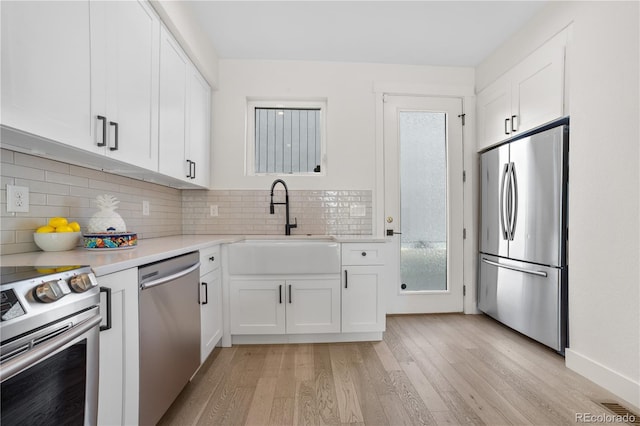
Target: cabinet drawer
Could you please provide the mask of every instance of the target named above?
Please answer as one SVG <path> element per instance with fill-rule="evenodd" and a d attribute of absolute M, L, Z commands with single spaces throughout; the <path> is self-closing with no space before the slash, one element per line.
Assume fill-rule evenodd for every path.
<path fill-rule="evenodd" d="M 342 243 L 342 265 L 384 265 L 384 253 L 385 243 L 360 243 L 356 244 L 346 243 Z"/>
<path fill-rule="evenodd" d="M 206 248 L 200 250 L 200 263 L 201 261 L 200 274 L 201 276 L 206 274 L 214 270 L 219 268 L 220 264 L 220 245 L 210 247 Z"/>

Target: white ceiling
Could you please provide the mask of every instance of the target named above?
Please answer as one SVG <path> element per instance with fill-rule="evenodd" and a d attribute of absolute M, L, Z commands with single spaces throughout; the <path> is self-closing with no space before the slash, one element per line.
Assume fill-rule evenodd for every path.
<path fill-rule="evenodd" d="M 544 1 L 206 1 L 189 1 L 197 19 L 215 47 L 219 57 L 225 59 L 260 59 L 387 63 L 425 65 L 476 66 L 545 5 Z"/>

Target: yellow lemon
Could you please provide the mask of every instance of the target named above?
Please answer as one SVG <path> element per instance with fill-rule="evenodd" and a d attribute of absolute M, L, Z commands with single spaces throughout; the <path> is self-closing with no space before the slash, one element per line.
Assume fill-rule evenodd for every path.
<path fill-rule="evenodd" d="M 75 232 L 80 232 L 80 226 L 77 221 L 76 223 L 75 221 L 73 222 L 71 222 L 67 225 L 70 226 L 73 230 Z"/>
<path fill-rule="evenodd" d="M 68 223 L 67 219 L 63 217 L 54 217 L 50 219 L 48 225 L 57 228 L 62 226 L 66 226 Z"/>
<path fill-rule="evenodd" d="M 37 228 L 36 233 L 51 233 L 56 231 L 57 230 L 53 227 L 48 225 L 47 225 Z"/>
<path fill-rule="evenodd" d="M 59 233 L 70 232 L 75 232 L 73 228 L 71 226 L 67 225 L 64 225 L 56 227 L 55 231 Z"/>

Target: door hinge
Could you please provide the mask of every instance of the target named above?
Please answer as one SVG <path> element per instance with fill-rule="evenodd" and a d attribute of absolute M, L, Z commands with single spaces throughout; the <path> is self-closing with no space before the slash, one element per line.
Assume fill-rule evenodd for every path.
<path fill-rule="evenodd" d="M 463 239 L 466 239 L 466 228 L 463 228 Z"/>
<path fill-rule="evenodd" d="M 466 182 L 466 171 L 463 171 L 463 182 Z"/>
<path fill-rule="evenodd" d="M 462 125 L 464 126 L 466 121 L 465 118 L 466 114 L 464 113 L 461 114 L 457 116 L 462 119 Z"/>
<path fill-rule="evenodd" d="M 466 285 L 463 285 L 463 296 L 466 296 Z"/>

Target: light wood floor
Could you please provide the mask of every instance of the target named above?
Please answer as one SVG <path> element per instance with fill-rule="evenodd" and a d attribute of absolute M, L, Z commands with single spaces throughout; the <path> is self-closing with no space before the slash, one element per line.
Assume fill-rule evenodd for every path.
<path fill-rule="evenodd" d="M 434 315 L 389 316 L 383 342 L 280 345 L 243 345 L 230 348 L 217 348 L 161 420 L 162 425 L 285 425 L 300 424 L 319 425 L 364 424 L 368 425 L 461 424 L 507 425 L 512 424 L 556 425 L 576 423 L 576 413 L 611 414 L 593 401 L 615 401 L 615 396 L 564 367 L 564 359 L 552 351 L 481 315 Z"/>

